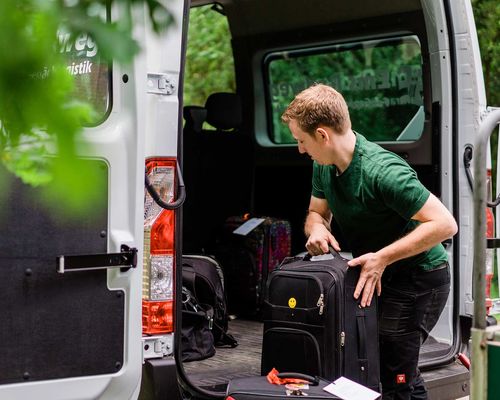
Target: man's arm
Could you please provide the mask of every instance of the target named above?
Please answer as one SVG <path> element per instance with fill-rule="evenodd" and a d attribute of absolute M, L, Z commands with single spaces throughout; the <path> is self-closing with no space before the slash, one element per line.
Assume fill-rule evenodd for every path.
<path fill-rule="evenodd" d="M 355 290 L 354 297 L 358 298 L 362 292 L 361 306 L 370 305 L 375 288 L 380 296 L 381 290 L 381 278 L 384 271 L 387 266 L 399 260 L 416 255 L 431 248 L 441 242 L 453 236 L 457 231 L 457 225 L 452 215 L 432 193 L 423 206 L 411 219 L 421 222 L 415 229 L 400 239 L 374 253 L 368 253 L 349 261 L 349 266 L 361 266 L 361 273 Z"/>
<path fill-rule="evenodd" d="M 332 217 L 332 214 L 328 206 L 327 200 L 311 196 L 310 203 L 304 229 L 306 237 L 308 237 L 306 247 L 309 253 L 313 255 L 320 255 L 328 252 L 328 247 L 331 245 L 335 250 L 340 251 L 340 248 L 338 243 L 330 231 L 330 225 Z"/>

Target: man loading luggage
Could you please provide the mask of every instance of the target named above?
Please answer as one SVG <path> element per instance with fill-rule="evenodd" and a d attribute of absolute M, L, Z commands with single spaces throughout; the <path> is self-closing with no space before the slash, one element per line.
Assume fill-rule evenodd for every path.
<path fill-rule="evenodd" d="M 450 288 L 450 274 L 446 251 L 440 243 L 457 233 L 457 226 L 453 217 L 441 202 L 422 185 L 413 169 L 401 158 L 364 138 L 361 134 L 353 132 L 346 102 L 340 93 L 327 85 L 315 84 L 298 94 L 285 111 L 282 117 L 297 142 L 299 153 L 306 153 L 314 160 L 311 199 L 305 225 L 307 240 L 306 247 L 311 255 L 328 253 L 328 245 L 340 252 L 339 244 L 329 228 L 333 217 L 351 248 L 354 258 L 348 265 L 362 268 L 354 295 L 363 307 L 371 303 L 375 290 L 379 296 L 379 338 L 383 399 L 427 399 L 427 392 L 417 366 L 420 347 L 437 321 L 446 303 Z"/>

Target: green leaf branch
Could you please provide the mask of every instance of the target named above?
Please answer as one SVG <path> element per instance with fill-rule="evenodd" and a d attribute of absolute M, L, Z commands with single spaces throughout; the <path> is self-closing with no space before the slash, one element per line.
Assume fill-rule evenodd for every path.
<path fill-rule="evenodd" d="M 5 193 L 11 179 L 20 179 L 26 184 L 47 187 L 46 200 L 64 196 L 67 201 L 69 212 L 83 214 L 93 207 L 91 188 L 97 178 L 83 169 L 78 171 L 79 177 L 74 176 L 79 144 L 78 138 L 83 126 L 95 119 L 95 111 L 89 103 L 76 100 L 74 78 L 68 70 L 67 60 L 58 40 L 58 34 L 62 29 L 74 38 L 83 33 L 88 34 L 97 45 L 101 59 L 116 63 L 129 63 L 140 48 L 132 36 L 132 21 L 129 14 L 132 7 L 146 7 L 153 29 L 158 32 L 166 28 L 172 21 L 172 17 L 161 3 L 155 0 L 24 0 L 20 2 L 13 0 L 0 1 L 0 160 L 3 166 L 0 178 Z M 103 16 L 113 5 L 128 11 L 129 17 L 107 22 Z"/>

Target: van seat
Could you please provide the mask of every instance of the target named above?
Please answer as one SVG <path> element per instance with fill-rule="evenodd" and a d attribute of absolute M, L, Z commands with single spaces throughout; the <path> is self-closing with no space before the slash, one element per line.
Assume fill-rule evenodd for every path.
<path fill-rule="evenodd" d="M 200 133 L 203 127 L 203 123 L 206 121 L 207 115 L 207 109 L 203 107 L 199 106 L 185 106 L 183 110 L 183 116 L 186 122 L 185 123 L 184 131 L 196 133 Z"/>
<path fill-rule="evenodd" d="M 214 251 L 216 238 L 226 218 L 232 215 L 239 215 L 250 211 L 253 176 L 253 142 L 247 132 L 242 129 L 243 124 L 241 99 L 236 93 L 213 93 L 208 97 L 204 107 L 194 106 L 185 107 L 183 115 L 186 120 L 184 131 L 184 167 L 187 198 L 184 207 L 184 252 L 210 253 Z M 199 129 L 205 121 L 216 129 Z"/>
<path fill-rule="evenodd" d="M 220 131 L 236 130 L 241 128 L 242 122 L 242 112 L 241 99 L 237 94 L 220 92 L 212 94 L 207 98 L 205 106 L 207 112 L 206 121 L 215 128 Z"/>

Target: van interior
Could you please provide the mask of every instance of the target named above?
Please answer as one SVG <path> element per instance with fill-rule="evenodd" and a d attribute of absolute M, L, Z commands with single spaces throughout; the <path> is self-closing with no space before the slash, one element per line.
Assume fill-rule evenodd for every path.
<path fill-rule="evenodd" d="M 441 118 L 439 81 L 433 76 L 431 58 L 435 39 L 430 29 L 432 11 L 425 8 L 419 0 L 337 1 L 301 0 L 221 0 L 215 3 L 204 0 L 191 0 L 191 17 L 196 13 L 213 14 L 228 21 L 231 58 L 220 62 L 234 63 L 235 88 L 220 87 L 195 104 L 184 101 L 184 129 L 182 137 L 182 163 L 187 196 L 183 209 L 183 254 L 215 255 L 219 234 L 227 217 L 238 215 L 269 216 L 288 220 L 291 225 L 293 255 L 305 251 L 304 221 L 310 199 L 312 162 L 307 155 L 299 154 L 297 146 L 280 117 L 286 106 L 298 92 L 316 82 L 326 83 L 337 88 L 347 100 L 354 130 L 404 158 L 416 171 L 423 184 L 438 197 L 442 196 L 441 171 Z M 216 393 L 224 392 L 229 379 L 260 374 L 261 345 L 263 324 L 258 318 L 244 318 L 233 314 L 228 331 L 240 342 L 237 348 L 217 348 L 214 356 L 205 360 L 182 363 L 186 380 L 196 387 Z M 452 294 L 445 312 L 423 347 L 420 360 L 423 368 L 450 361 L 456 347 L 454 299 Z M 344 252 L 350 251 L 334 223 L 332 228 Z M 186 40 L 189 63 L 191 29 Z M 193 77 L 186 73 L 185 88 Z M 202 78 L 217 81 L 216 76 Z"/>

